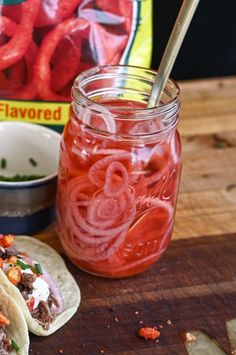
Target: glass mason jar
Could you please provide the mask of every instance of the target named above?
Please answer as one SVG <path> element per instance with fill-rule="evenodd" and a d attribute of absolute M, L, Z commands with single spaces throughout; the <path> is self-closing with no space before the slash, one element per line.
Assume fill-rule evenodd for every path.
<path fill-rule="evenodd" d="M 80 268 L 91 273 L 107 277 L 125 277 L 142 272 L 160 258 L 169 244 L 173 228 L 175 211 L 181 167 L 181 143 L 176 127 L 179 115 L 179 89 L 173 81 L 169 81 L 163 94 L 161 106 L 147 109 L 147 103 L 156 73 L 148 69 L 126 66 L 105 66 L 91 69 L 79 75 L 75 81 L 72 90 L 72 102 L 70 112 L 70 119 L 64 129 L 61 145 L 57 200 L 57 229 L 61 242 L 68 257 Z"/>

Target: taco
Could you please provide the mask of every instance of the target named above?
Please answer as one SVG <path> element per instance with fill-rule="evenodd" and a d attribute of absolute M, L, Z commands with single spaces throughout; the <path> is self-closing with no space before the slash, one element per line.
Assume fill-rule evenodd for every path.
<path fill-rule="evenodd" d="M 36 335 L 48 335 L 53 333 L 68 321 L 75 313 L 80 303 L 80 291 L 76 282 L 66 267 L 63 260 L 56 251 L 47 245 L 31 237 L 6 235 L 0 237 L 0 259 L 2 266 L 0 270 L 0 284 L 4 287 L 6 291 L 15 301 L 21 310 L 26 320 L 29 330 Z"/>
<path fill-rule="evenodd" d="M 2 287 L 0 287 L 0 355 L 14 355 L 12 354 L 24 355 L 28 354 L 29 344 L 29 338 L 27 326 L 26 322 L 22 313 L 17 305 L 13 299 L 9 297 Z"/>

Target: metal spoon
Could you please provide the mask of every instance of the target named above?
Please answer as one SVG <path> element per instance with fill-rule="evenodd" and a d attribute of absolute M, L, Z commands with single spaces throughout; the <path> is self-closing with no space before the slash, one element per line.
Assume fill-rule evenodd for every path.
<path fill-rule="evenodd" d="M 162 93 L 170 74 L 182 43 L 189 26 L 194 14 L 200 0 L 184 0 L 177 18 L 170 37 L 163 55 L 154 84 L 153 85 L 150 97 L 148 103 L 148 108 L 158 106 Z"/>

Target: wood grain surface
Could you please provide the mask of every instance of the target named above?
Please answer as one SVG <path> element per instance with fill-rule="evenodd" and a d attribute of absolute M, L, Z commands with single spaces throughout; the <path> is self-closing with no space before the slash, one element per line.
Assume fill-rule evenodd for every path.
<path fill-rule="evenodd" d="M 88 275 L 68 264 L 82 290 L 82 303 L 77 315 L 64 327 L 55 334 L 47 338 L 31 337 L 31 354 L 77 354 L 86 355 L 101 354 L 148 355 L 155 354 L 159 355 L 186 354 L 180 332 L 194 328 L 201 328 L 218 339 L 229 354 L 229 347 L 225 325 L 226 320 L 236 316 L 236 161 L 236 78 L 228 78 L 186 82 L 180 83 L 182 107 L 179 128 L 181 134 L 183 147 L 183 167 L 173 240 L 167 252 L 157 264 L 143 274 L 129 279 L 119 280 L 105 280 Z M 138 338 L 135 333 L 142 325 L 162 326 L 159 342 L 147 341 Z M 53 228 L 39 234 L 36 236 L 61 251 L 61 248 Z M 169 318 L 171 325 L 166 324 Z"/>
<path fill-rule="evenodd" d="M 73 319 L 56 333 L 46 338 L 31 336 L 31 344 L 32 354 L 43 355 L 62 354 L 71 355 L 97 355 L 102 354 L 143 355 L 182 355 L 186 354 L 181 335 L 183 331 L 194 329 L 202 329 L 212 336 L 216 337 L 223 347 L 229 352 L 229 346 L 224 322 L 236 316 L 236 279 L 235 275 L 236 265 L 236 239 L 235 235 L 225 235 L 223 236 L 212 236 L 209 246 L 209 238 L 204 237 L 173 241 L 166 253 L 156 265 L 144 273 L 128 279 L 118 280 L 101 279 L 78 270 L 68 262 L 69 268 L 79 284 L 81 289 L 82 297 L 81 307 Z M 157 326 L 161 333 L 158 343 L 138 338 L 137 333 L 138 329 L 144 326 Z"/>

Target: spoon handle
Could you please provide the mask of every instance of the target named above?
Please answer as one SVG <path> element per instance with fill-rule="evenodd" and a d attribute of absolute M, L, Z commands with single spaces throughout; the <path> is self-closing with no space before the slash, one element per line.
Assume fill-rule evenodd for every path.
<path fill-rule="evenodd" d="M 148 108 L 158 106 L 164 88 L 168 79 L 182 43 L 191 21 L 200 0 L 184 0 L 177 18 L 170 37 L 163 55 L 162 60 L 161 60 L 156 78 L 152 88 L 151 94 L 148 103 Z"/>

